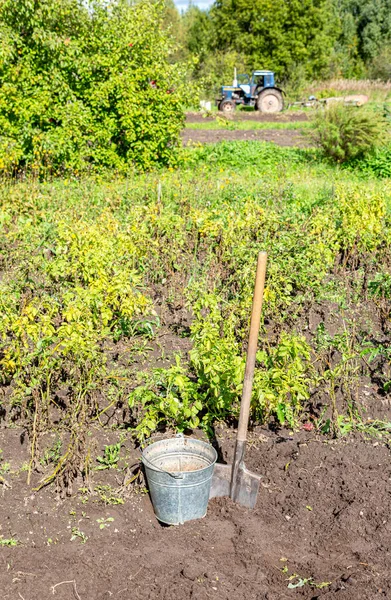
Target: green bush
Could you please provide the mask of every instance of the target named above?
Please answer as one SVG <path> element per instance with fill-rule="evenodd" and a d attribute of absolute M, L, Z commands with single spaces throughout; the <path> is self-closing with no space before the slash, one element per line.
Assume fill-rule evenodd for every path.
<path fill-rule="evenodd" d="M 363 158 L 353 162 L 349 166 L 357 169 L 369 175 L 381 178 L 391 178 L 391 146 L 381 148 L 377 148 L 371 153 Z"/>
<path fill-rule="evenodd" d="M 130 165 L 145 169 L 157 163 L 165 165 L 175 162 L 179 136 L 183 121 L 181 75 L 178 68 L 169 64 L 170 41 L 160 25 L 164 7 L 164 0 L 142 0 L 135 4 L 122 0 L 110 4 L 102 0 L 35 0 L 4 0 L 0 6 L 0 171 L 13 172 L 29 168 L 35 171 L 55 173 L 82 170 L 87 167 L 106 166 L 122 170 Z"/>
<path fill-rule="evenodd" d="M 313 137 L 314 141 L 322 150 L 325 156 L 339 163 L 345 163 L 352 159 L 364 157 L 383 142 L 385 122 L 383 117 L 364 109 L 359 109 L 355 107 L 348 107 L 338 104 L 333 104 L 325 110 L 319 111 L 315 119 Z"/>

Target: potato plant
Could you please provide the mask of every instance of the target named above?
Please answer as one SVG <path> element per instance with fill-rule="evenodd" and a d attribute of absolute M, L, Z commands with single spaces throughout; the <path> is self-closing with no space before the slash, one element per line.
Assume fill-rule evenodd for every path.
<path fill-rule="evenodd" d="M 312 406 L 312 398 L 323 393 L 322 408 L 337 425 L 331 431 L 337 432 L 343 407 L 334 408 L 342 392 L 348 419 L 363 418 L 355 399 L 360 376 L 381 381 L 390 359 L 381 349 L 389 318 L 390 219 L 391 189 L 387 180 L 362 179 L 362 175 L 331 167 L 311 151 L 275 148 L 254 142 L 244 143 L 239 153 L 237 143 L 186 151 L 181 169 L 122 178 L 73 178 L 44 182 L 30 181 L 15 183 L 5 180 L 0 192 L 0 255 L 2 275 L 0 286 L 1 379 L 6 417 L 22 421 L 27 430 L 31 447 L 30 478 L 43 455 L 42 434 L 55 430 L 64 435 L 61 454 L 39 485 L 54 481 L 68 489 L 77 473 L 87 478 L 92 467 L 89 432 L 92 425 L 104 424 L 117 406 L 128 411 L 121 425 L 142 440 L 161 429 L 185 431 L 201 426 L 212 437 L 214 426 L 220 420 L 235 424 L 239 410 L 254 279 L 255 259 L 258 250 L 268 250 L 269 261 L 252 402 L 252 424 L 274 420 L 277 426 L 297 427 L 308 419 L 321 419 L 319 404 Z M 310 314 L 315 313 L 326 328 L 326 307 L 334 307 L 339 330 L 329 333 L 311 325 Z M 189 351 L 180 353 L 176 349 L 181 338 L 188 337 Z M 166 365 L 148 366 L 160 354 Z M 177 341 L 165 347 L 167 333 Z M 382 324 L 383 334 L 377 334 L 376 318 Z M 185 309 L 189 317 L 185 325 L 180 316 Z M 377 355 L 381 358 L 369 362 L 365 357 Z M 331 407 L 330 392 L 336 400 Z"/>

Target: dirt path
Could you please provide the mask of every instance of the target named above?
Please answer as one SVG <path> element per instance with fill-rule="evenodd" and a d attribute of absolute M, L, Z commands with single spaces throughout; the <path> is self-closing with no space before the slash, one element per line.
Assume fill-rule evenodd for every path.
<path fill-rule="evenodd" d="M 303 599 L 376 600 L 391 598 L 391 535 L 390 506 L 391 484 L 390 451 L 384 444 L 360 439 L 329 441 L 304 431 L 292 437 L 286 432 L 275 434 L 263 428 L 251 435 L 247 465 L 264 476 L 256 509 L 250 511 L 235 505 L 228 498 L 210 501 L 207 518 L 177 527 L 162 527 L 155 519 L 148 495 L 134 495 L 122 505 L 104 505 L 80 492 L 74 497 L 58 502 L 50 489 L 35 493 L 26 489 L 25 472 L 11 481 L 12 489 L 6 488 L 0 499 L 0 533 L 5 539 L 13 536 L 23 542 L 18 548 L 1 547 L 0 598 L 6 600 L 47 600 L 53 597 L 59 600 L 148 600 L 211 600 L 271 600 Z M 220 442 L 223 458 L 230 459 L 234 439 L 233 432 L 223 432 Z M 4 455 L 13 444 L 1 434 Z M 116 471 L 102 473 L 114 486 Z M 6 436 L 14 436 L 14 443 L 19 443 L 19 432 L 9 429 Z M 288 588 L 289 583 L 302 585 L 293 589 Z M 84 544 L 80 532 L 88 538 Z M 22 445 L 19 450 L 22 455 L 26 451 Z"/>
<path fill-rule="evenodd" d="M 298 130 L 275 129 L 259 130 L 203 130 L 185 129 L 182 133 L 182 139 L 184 144 L 195 143 L 212 143 L 219 142 L 224 140 L 229 141 L 264 141 L 273 142 L 280 146 L 291 147 L 307 147 L 310 145 L 306 136 Z"/>

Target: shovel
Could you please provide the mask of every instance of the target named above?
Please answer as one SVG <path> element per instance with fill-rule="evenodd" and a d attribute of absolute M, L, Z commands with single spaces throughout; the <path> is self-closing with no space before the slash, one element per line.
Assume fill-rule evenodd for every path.
<path fill-rule="evenodd" d="M 256 355 L 265 280 L 267 256 L 266 252 L 261 252 L 258 256 L 256 277 L 252 309 L 249 340 L 239 420 L 233 465 L 217 463 L 214 468 L 210 494 L 209 498 L 228 496 L 234 501 L 248 508 L 254 508 L 257 500 L 261 477 L 245 468 L 244 460 L 246 447 L 248 425 Z"/>

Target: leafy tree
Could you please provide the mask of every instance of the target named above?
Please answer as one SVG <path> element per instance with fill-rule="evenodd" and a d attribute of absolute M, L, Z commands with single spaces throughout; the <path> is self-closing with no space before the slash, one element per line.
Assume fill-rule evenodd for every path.
<path fill-rule="evenodd" d="M 329 0 L 288 0 L 278 3 L 271 3 L 267 0 L 217 0 L 210 11 L 214 29 L 213 43 L 215 48 L 237 51 L 246 55 L 249 68 L 260 68 L 265 67 L 275 70 L 280 77 L 291 74 L 297 64 L 304 64 L 308 76 L 319 76 L 327 72 L 329 62 L 335 39 L 335 21 Z"/>
<path fill-rule="evenodd" d="M 387 81 L 391 80 L 391 43 L 390 45 L 383 47 L 378 55 L 374 59 L 371 64 L 369 70 L 370 75 L 375 79 L 381 79 Z"/>
<path fill-rule="evenodd" d="M 211 20 L 208 12 L 204 11 L 192 4 L 184 14 L 183 19 L 183 23 L 186 34 L 186 46 L 190 53 L 200 55 L 206 54 L 206 53 L 211 45 L 211 40 L 213 33 Z"/>
<path fill-rule="evenodd" d="M 365 65 L 375 61 L 378 55 L 382 53 L 384 45 L 391 44 L 391 0 L 335 0 L 341 24 L 341 31 L 335 49 L 340 60 L 341 74 L 346 76 L 363 75 L 365 71 Z"/>
<path fill-rule="evenodd" d="M 178 68 L 168 63 L 171 47 L 168 35 L 160 25 L 164 16 L 164 0 L 141 0 L 134 4 L 125 0 L 109 3 L 104 0 L 3 0 L 0 4 L 0 169 L 22 169 L 27 167 L 54 172 L 83 169 L 87 166 L 107 166 L 122 169 L 131 164 L 147 169 L 156 163 L 169 164 L 175 160 L 175 151 L 183 121 L 181 75 Z"/>

